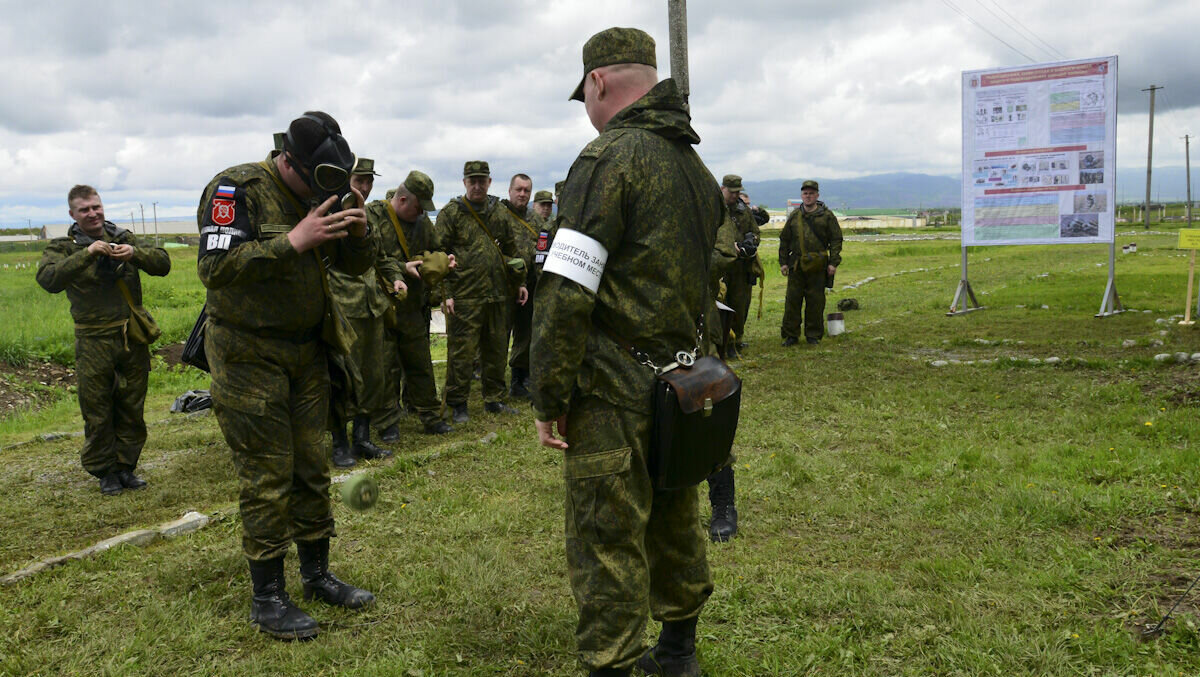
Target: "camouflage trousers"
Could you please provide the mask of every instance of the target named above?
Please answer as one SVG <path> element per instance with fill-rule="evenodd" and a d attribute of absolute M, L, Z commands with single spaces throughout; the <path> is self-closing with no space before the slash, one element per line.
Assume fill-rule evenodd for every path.
<path fill-rule="evenodd" d="M 529 295 L 527 302 L 522 306 L 517 304 L 515 298 L 509 302 L 512 315 L 512 343 L 509 356 L 509 366 L 515 370 L 519 369 L 528 372 L 530 368 L 529 361 L 529 352 L 532 333 L 533 303 L 536 284 L 536 277 L 531 276 L 527 280 L 526 284 Z"/>
<path fill-rule="evenodd" d="M 735 337 L 740 340 L 743 336 L 753 295 L 753 287 L 750 282 L 749 262 L 738 260 L 733 263 L 725 277 L 726 289 L 724 303 L 734 310 L 734 316 L 731 328 Z"/>
<path fill-rule="evenodd" d="M 802 332 L 806 338 L 820 339 L 824 333 L 824 322 L 826 270 L 822 269 L 811 273 L 804 273 L 797 269 L 792 271 L 788 277 L 784 314 L 782 322 L 781 333 L 783 338 L 794 337 L 799 338 Z M 803 330 L 800 324 L 803 319 Z"/>
<path fill-rule="evenodd" d="M 714 588 L 706 557 L 706 538 L 700 523 L 697 488 L 667 492 L 653 490 L 646 465 L 651 426 L 651 416 L 619 408 L 591 396 L 572 399 L 567 419 L 567 436 L 570 446 L 564 457 L 566 550 L 570 583 L 580 613 L 576 633 L 579 659 L 587 669 L 629 668 L 644 651 L 644 633 L 648 615 L 660 621 L 683 620 L 697 615 Z"/>
<path fill-rule="evenodd" d="M 392 352 L 390 356 L 394 373 L 398 374 L 403 386 L 402 398 L 405 406 L 415 408 L 422 424 L 430 424 L 439 420 L 440 408 L 430 349 L 429 325 L 425 313 L 398 313 L 396 329 L 390 331 Z"/>
<path fill-rule="evenodd" d="M 239 505 L 243 526 L 243 550 L 247 559 L 261 561 L 284 555 L 292 541 L 310 541 L 334 536 L 334 522 L 330 500 L 329 448 L 323 431 L 329 405 L 329 377 L 324 344 L 317 340 L 300 343 L 262 337 L 227 326 L 208 324 L 205 346 L 211 369 L 214 412 L 229 448 L 239 479 Z"/>
<path fill-rule="evenodd" d="M 469 394 L 474 357 L 479 354 L 481 366 L 481 389 L 485 402 L 501 401 L 505 395 L 504 376 L 508 344 L 508 328 L 506 302 L 500 301 L 487 303 L 464 301 L 456 301 L 454 314 L 447 316 L 447 340 L 446 403 L 452 406 L 467 403 Z"/>
<path fill-rule="evenodd" d="M 77 389 L 85 436 L 80 454 L 83 469 L 94 476 L 101 477 L 112 471 L 135 468 L 148 435 L 143 415 L 150 365 L 148 348 L 144 345 L 126 341 L 121 333 L 104 336 L 78 336 L 75 343 Z"/>
<path fill-rule="evenodd" d="M 348 358 L 355 368 L 355 378 L 349 379 L 349 387 L 338 391 L 336 395 L 341 401 L 334 404 L 334 409 L 344 413 L 346 421 L 362 414 L 368 415 L 377 427 L 386 427 L 396 421 L 396 405 L 395 388 L 392 382 L 392 371 L 388 367 L 388 351 L 390 346 L 386 336 L 386 328 L 382 317 L 374 318 L 348 318 L 357 335 Z"/>

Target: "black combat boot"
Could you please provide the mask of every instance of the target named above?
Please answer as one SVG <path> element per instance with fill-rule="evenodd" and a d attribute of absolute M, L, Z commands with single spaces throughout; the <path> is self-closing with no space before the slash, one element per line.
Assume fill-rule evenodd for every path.
<path fill-rule="evenodd" d="M 782 347 L 789 347 L 798 344 L 798 338 L 793 336 L 789 336 L 782 339 Z"/>
<path fill-rule="evenodd" d="M 728 541 L 737 534 L 737 512 L 735 506 L 735 487 L 734 470 L 732 466 L 728 466 L 709 476 L 708 481 L 710 502 L 712 506 L 712 516 L 710 524 L 710 537 L 713 542 L 721 542 Z"/>
<path fill-rule="evenodd" d="M 358 609 L 372 604 L 375 598 L 371 592 L 351 585 L 341 581 L 328 571 L 329 538 L 308 542 L 296 542 L 300 563 L 300 570 L 304 592 L 305 601 L 315 598 L 330 604 L 351 609 Z"/>
<path fill-rule="evenodd" d="M 423 425 L 424 434 L 436 435 L 440 435 L 449 433 L 453 431 L 452 426 L 441 420 L 436 420 Z"/>
<path fill-rule="evenodd" d="M 400 436 L 398 424 L 392 424 L 383 430 L 380 435 L 381 442 L 389 443 L 399 442 Z"/>
<path fill-rule="evenodd" d="M 452 405 L 452 419 L 455 424 L 466 424 L 469 420 L 468 410 L 466 402 L 461 404 Z"/>
<path fill-rule="evenodd" d="M 485 403 L 485 411 L 494 414 L 502 414 L 506 415 L 519 414 L 520 412 L 516 409 L 502 402 L 496 401 L 498 402 L 489 402 Z"/>
<path fill-rule="evenodd" d="M 133 473 L 132 469 L 128 468 L 120 468 L 116 473 L 122 487 L 126 489 L 139 490 L 146 488 L 148 484 L 145 480 L 140 478 Z"/>
<path fill-rule="evenodd" d="M 386 458 L 392 456 L 392 451 L 384 448 L 379 447 L 370 441 L 370 434 L 369 415 L 359 415 L 354 417 L 352 423 L 353 449 L 356 456 L 366 459 Z"/>
<path fill-rule="evenodd" d="M 354 466 L 357 462 L 354 454 L 351 449 L 347 436 L 344 424 L 339 424 L 332 432 L 332 461 L 335 466 L 341 468 L 346 468 Z"/>
<path fill-rule="evenodd" d="M 124 487 L 117 472 L 114 471 L 106 474 L 98 479 L 101 493 L 106 496 L 113 496 L 121 494 Z"/>
<path fill-rule="evenodd" d="M 649 675 L 659 675 L 665 677 L 703 677 L 695 651 L 695 633 L 698 616 L 684 620 L 663 622 L 658 643 L 644 654 L 635 665 Z"/>
<path fill-rule="evenodd" d="M 509 390 L 509 395 L 515 398 L 530 399 L 530 394 L 527 385 L 529 374 L 528 370 L 514 367 L 511 374 L 511 384 Z"/>
<path fill-rule="evenodd" d="M 285 588 L 284 567 L 284 557 L 280 556 L 274 559 L 262 561 L 249 561 L 253 590 L 251 621 L 256 624 L 260 631 L 282 640 L 305 639 L 315 637 L 319 631 L 318 623 L 303 611 L 291 603 Z"/>

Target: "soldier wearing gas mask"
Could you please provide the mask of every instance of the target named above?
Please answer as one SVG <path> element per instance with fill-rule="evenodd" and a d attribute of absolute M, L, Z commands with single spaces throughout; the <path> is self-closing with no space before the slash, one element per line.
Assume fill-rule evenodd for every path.
<path fill-rule="evenodd" d="M 329 539 L 335 534 L 330 498 L 329 450 L 323 437 L 331 390 L 326 351 L 345 352 L 353 337 L 347 335 L 347 324 L 329 296 L 326 266 L 334 266 L 350 274 L 362 274 L 373 264 L 376 244 L 367 227 L 361 198 L 348 184 L 355 159 L 334 118 L 322 112 L 309 112 L 293 121 L 264 161 L 234 166 L 218 174 L 205 188 L 198 211 L 200 238 L 198 273 L 207 291 L 208 324 L 205 347 L 211 369 L 214 410 L 239 476 L 243 542 L 253 584 L 251 620 L 263 631 L 279 639 L 309 638 L 319 633 L 316 621 L 292 603 L 285 589 L 284 556 L 293 540 L 297 546 L 305 599 L 316 598 L 333 605 L 357 609 L 373 602 L 373 594 L 338 580 L 328 569 Z"/>

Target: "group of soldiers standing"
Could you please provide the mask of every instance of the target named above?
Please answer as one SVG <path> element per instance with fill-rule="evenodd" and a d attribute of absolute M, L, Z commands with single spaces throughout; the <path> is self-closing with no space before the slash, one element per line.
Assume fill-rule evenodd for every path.
<path fill-rule="evenodd" d="M 344 467 L 392 453 L 370 441 L 373 426 L 385 443 L 400 440 L 403 413 L 415 413 L 425 434 L 442 435 L 469 420 L 467 403 L 476 364 L 486 413 L 517 415 L 510 402 L 531 399 L 539 442 L 564 453 L 568 568 L 580 613 L 579 658 L 592 674 L 699 675 L 694 643 L 698 616 L 712 589 L 695 489 L 666 492 L 650 487 L 646 465 L 652 416 L 646 409 L 655 373 L 630 357 L 613 336 L 657 358 L 681 349 L 701 353 L 715 348 L 730 360 L 746 349 L 745 330 L 753 288 L 765 278 L 757 252 L 766 209 L 750 206 L 739 175 L 725 175 L 719 186 L 691 147 L 700 141 L 673 80 L 657 81 L 654 40 L 638 29 L 613 28 L 594 35 L 583 48 L 584 75 L 571 98 L 581 101 L 600 135 L 582 151 L 557 191 L 563 200 L 554 220 L 555 193 L 534 190 L 530 177 L 519 172 L 509 179 L 507 200 L 492 197 L 489 163 L 475 159 L 463 165 L 464 193 L 445 204 L 432 223 L 434 181 L 414 170 L 381 200 L 368 201 L 376 175 L 373 160 L 355 156 L 331 115 L 311 111 L 293 121 L 264 160 L 232 166 L 210 180 L 199 202 L 198 274 L 207 291 L 204 349 L 211 374 L 214 411 L 238 473 L 244 550 L 252 584 L 251 619 L 261 631 L 285 640 L 317 636 L 318 623 L 288 598 L 283 559 L 294 542 L 305 597 L 356 610 L 374 602 L 373 593 L 340 580 L 329 570 L 329 544 L 335 533 L 330 496 L 330 464 Z M 76 324 L 80 403 L 86 425 L 83 463 L 107 495 L 147 486 L 133 473 L 146 433 L 142 417 L 149 360 L 146 344 L 130 340 L 131 323 L 142 311 L 139 271 L 166 276 L 171 264 L 165 250 L 138 246 L 132 234 L 106 221 L 96 190 L 78 185 L 68 196 L 73 229 L 46 249 L 37 279 L 50 292 L 67 290 Z M 795 331 L 793 285 L 804 292 L 806 337 L 814 304 L 809 287 L 826 282 L 840 260 L 840 231 L 815 198 L 816 186 L 805 184 L 805 209 L 785 227 L 780 253 L 781 273 L 790 276 L 784 337 Z M 729 540 L 737 531 L 732 464 L 709 477 L 711 541 Z M 438 398 L 430 349 L 431 312 L 439 306 L 447 321 L 447 362 L 444 390 Z M 641 650 L 647 613 L 663 623 L 657 646 Z"/>

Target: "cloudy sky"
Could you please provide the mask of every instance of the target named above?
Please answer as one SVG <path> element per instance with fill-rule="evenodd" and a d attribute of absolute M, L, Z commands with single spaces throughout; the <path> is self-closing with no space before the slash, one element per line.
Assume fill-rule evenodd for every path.
<path fill-rule="evenodd" d="M 261 160 L 272 147 L 271 135 L 307 108 L 334 114 L 356 153 L 377 159 L 378 193 L 416 167 L 435 178 L 438 205 L 462 192 L 461 167 L 466 159 L 487 159 L 497 180 L 492 192 L 503 196 L 508 175 L 530 173 L 538 190 L 562 179 L 578 150 L 595 135 L 579 103 L 566 100 L 582 73 L 581 46 L 592 33 L 614 25 L 640 27 L 656 38 L 661 77 L 670 75 L 666 0 L 517 0 L 210 2 L 205 3 L 71 0 L 35 3 L 1 0 L 0 59 L 0 227 L 66 221 L 65 193 L 74 182 L 92 183 L 101 191 L 111 220 L 127 220 L 131 209 L 157 202 L 159 218 L 193 216 L 200 191 L 214 174 L 235 163 Z M 806 177 L 838 178 L 899 171 L 957 175 L 961 164 L 960 71 L 1117 54 L 1119 58 L 1118 166 L 1145 168 L 1149 84 L 1159 84 L 1155 121 L 1155 167 L 1184 164 L 1182 135 L 1200 132 L 1200 43 L 1194 34 L 1200 15 L 1196 0 L 1057 2 L 1022 0 L 857 0 L 840 4 L 807 0 L 688 1 L 693 123 L 703 140 L 698 149 L 716 176 L 734 171 L 749 180 Z"/>

